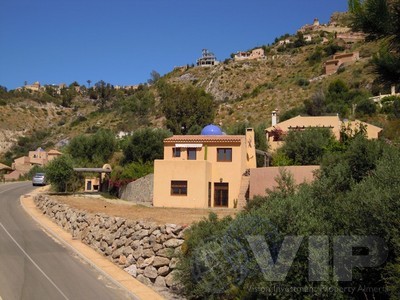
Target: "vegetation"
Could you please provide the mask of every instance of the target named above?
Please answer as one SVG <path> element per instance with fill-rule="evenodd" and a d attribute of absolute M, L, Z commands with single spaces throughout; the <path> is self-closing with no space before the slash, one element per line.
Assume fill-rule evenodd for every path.
<path fill-rule="evenodd" d="M 72 139 L 66 148 L 66 151 L 76 163 L 78 165 L 90 167 L 100 167 L 109 162 L 109 160 L 117 149 L 117 143 L 115 137 L 113 133 L 107 130 L 98 130 L 95 134 L 91 135 L 80 135 Z"/>
<path fill-rule="evenodd" d="M 214 121 L 215 114 L 215 110 L 212 96 L 201 89 L 191 86 L 184 88 L 168 84 L 164 81 L 159 81 L 157 86 L 161 99 L 161 109 L 166 118 L 166 126 L 174 134 L 188 134 L 197 132 L 201 128 Z"/>
<path fill-rule="evenodd" d="M 400 78 L 400 0 L 395 0 L 391 1 L 385 0 L 367 0 L 363 1 L 357 0 L 349 0 L 349 9 L 353 16 L 353 27 L 357 30 L 361 30 L 369 34 L 369 39 L 374 39 L 383 38 L 379 52 L 374 56 L 373 61 L 375 65 L 375 69 L 379 76 L 381 83 L 397 83 Z"/>
<path fill-rule="evenodd" d="M 399 191 L 400 149 L 377 141 L 370 141 L 358 135 L 349 142 L 347 151 L 325 154 L 316 180 L 311 184 L 294 185 L 288 174 L 283 174 L 279 187 L 269 192 L 268 196 L 252 200 L 258 203 L 238 215 L 234 220 L 228 219 L 217 220 L 214 216 L 200 222 L 187 231 L 181 260 L 179 277 L 189 298 L 233 298 L 248 299 L 270 297 L 277 299 L 298 299 L 311 298 L 328 299 L 363 298 L 367 299 L 397 297 L 399 290 L 399 246 L 400 236 L 397 229 L 400 225 L 397 215 L 400 205 L 398 195 Z M 326 281 L 310 281 L 308 276 L 309 266 L 309 253 L 306 241 L 316 235 L 327 236 L 331 241 L 336 236 L 345 235 L 378 236 L 383 237 L 389 249 L 389 256 L 384 264 L 374 268 L 372 273 L 369 268 L 353 268 L 353 280 L 348 282 L 335 280 L 331 272 Z M 256 253 L 249 243 L 249 237 L 262 236 L 263 251 L 270 251 L 273 259 L 278 259 L 281 255 L 281 244 L 285 236 L 304 236 L 305 240 L 300 244 L 293 263 L 283 281 L 278 282 L 269 280 L 267 270 L 261 268 Z M 360 287 L 376 287 L 375 290 L 360 289 Z"/>
<path fill-rule="evenodd" d="M 47 179 L 51 184 L 53 188 L 56 192 L 65 192 L 73 190 L 73 186 L 75 175 L 73 168 L 73 163 L 72 158 L 66 155 L 63 155 L 53 160 L 46 166 L 45 170 Z"/>
<path fill-rule="evenodd" d="M 145 128 L 146 129 L 141 129 L 135 132 L 123 143 L 122 148 L 124 157 L 122 163 L 127 164 L 134 162 L 139 163 L 153 163 L 154 160 L 163 158 L 163 151 L 164 149 L 163 140 L 172 135 L 169 131 L 161 129 L 157 129 Z"/>
<path fill-rule="evenodd" d="M 278 155 L 283 154 L 291 163 L 289 164 L 300 165 L 318 165 L 320 162 L 324 154 L 331 149 L 334 149 L 337 143 L 330 129 L 326 128 L 309 128 L 303 131 L 290 131 L 288 135 L 285 138 L 285 143 L 278 151 Z"/>

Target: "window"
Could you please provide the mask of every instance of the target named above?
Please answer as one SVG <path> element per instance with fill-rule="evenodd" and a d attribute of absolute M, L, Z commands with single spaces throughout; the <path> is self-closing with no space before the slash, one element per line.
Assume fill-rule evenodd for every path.
<path fill-rule="evenodd" d="M 190 160 L 196 160 L 196 148 L 187 148 L 187 159 Z"/>
<path fill-rule="evenodd" d="M 180 157 L 181 155 L 181 148 L 173 148 L 173 157 Z"/>
<path fill-rule="evenodd" d="M 232 160 L 232 148 L 218 148 L 217 151 L 217 161 L 220 162 L 231 162 Z"/>
<path fill-rule="evenodd" d="M 171 181 L 171 195 L 175 195 L 186 196 L 187 194 L 187 181 Z"/>

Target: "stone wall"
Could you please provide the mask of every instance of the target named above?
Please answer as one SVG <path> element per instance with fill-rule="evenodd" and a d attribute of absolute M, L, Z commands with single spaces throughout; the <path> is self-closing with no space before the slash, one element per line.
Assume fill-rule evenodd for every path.
<path fill-rule="evenodd" d="M 79 239 L 112 261 L 138 280 L 159 290 L 178 291 L 178 285 L 174 279 L 174 273 L 176 273 L 177 256 L 184 241 L 183 234 L 185 228 L 179 225 L 171 224 L 159 225 L 155 223 L 109 216 L 105 214 L 94 214 L 72 208 L 65 204 L 59 202 L 46 195 L 37 195 L 34 200 L 36 205 L 43 213 L 51 218 L 62 228 L 71 233 L 73 237 Z"/>
<path fill-rule="evenodd" d="M 119 195 L 121 199 L 134 202 L 148 206 L 152 206 L 153 202 L 153 190 L 154 174 L 150 174 L 135 181 L 130 183 L 126 186 L 122 188 Z"/>

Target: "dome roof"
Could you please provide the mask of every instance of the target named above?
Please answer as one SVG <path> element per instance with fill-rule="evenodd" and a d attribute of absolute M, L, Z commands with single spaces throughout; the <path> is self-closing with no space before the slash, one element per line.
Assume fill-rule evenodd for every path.
<path fill-rule="evenodd" d="M 212 124 L 209 124 L 202 129 L 201 134 L 202 135 L 223 135 L 223 133 L 221 129 L 217 126 Z"/>

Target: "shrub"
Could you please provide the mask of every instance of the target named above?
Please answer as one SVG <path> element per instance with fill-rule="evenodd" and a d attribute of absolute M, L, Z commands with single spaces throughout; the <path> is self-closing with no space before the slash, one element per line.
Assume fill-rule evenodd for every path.
<path fill-rule="evenodd" d="M 66 192 L 72 188 L 67 186 L 72 183 L 74 178 L 74 174 L 73 165 L 71 157 L 66 155 L 63 155 L 53 160 L 46 166 L 45 170 L 48 181 L 52 184 L 52 186 L 56 192 Z"/>

